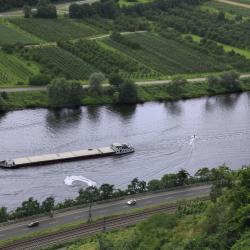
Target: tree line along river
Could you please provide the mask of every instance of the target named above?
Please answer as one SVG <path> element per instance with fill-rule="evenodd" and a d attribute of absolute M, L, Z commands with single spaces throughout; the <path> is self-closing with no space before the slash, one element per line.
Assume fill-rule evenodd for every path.
<path fill-rule="evenodd" d="M 59 111 L 43 109 L 34 109 L 9 112 L 0 116 L 0 160 L 11 159 L 19 157 L 63 152 L 82 149 L 108 146 L 114 142 L 127 142 L 132 144 L 137 151 L 131 155 L 116 156 L 37 167 L 26 168 L 11 170 L 0 170 L 0 206 L 6 206 L 10 209 L 16 207 L 24 200 L 31 196 L 40 200 L 52 195 L 58 201 L 76 196 L 79 188 L 92 184 L 100 185 L 104 183 L 114 184 L 118 188 L 123 188 L 135 177 L 146 180 L 159 178 L 166 173 L 175 172 L 183 168 L 193 175 L 200 167 L 215 167 L 224 163 L 234 169 L 250 163 L 250 93 L 243 93 L 182 101 L 161 103 L 151 102 L 134 106 L 115 106 L 83 107 L 77 110 L 70 110 L 66 109 Z"/>

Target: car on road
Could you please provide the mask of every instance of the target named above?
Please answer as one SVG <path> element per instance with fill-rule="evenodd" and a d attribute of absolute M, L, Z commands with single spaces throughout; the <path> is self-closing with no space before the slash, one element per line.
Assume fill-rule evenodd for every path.
<path fill-rule="evenodd" d="M 39 221 L 34 221 L 30 222 L 27 226 L 31 228 L 31 227 L 35 227 L 39 225 Z"/>
<path fill-rule="evenodd" d="M 132 199 L 128 201 L 127 200 L 127 205 L 135 205 L 136 203 L 136 199 Z"/>

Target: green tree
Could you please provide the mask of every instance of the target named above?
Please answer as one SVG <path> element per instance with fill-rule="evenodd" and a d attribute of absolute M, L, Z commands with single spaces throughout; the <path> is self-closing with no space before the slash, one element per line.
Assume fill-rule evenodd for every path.
<path fill-rule="evenodd" d="M 109 84 L 115 87 L 119 88 L 122 84 L 124 80 L 119 73 L 112 73 L 109 77 Z"/>
<path fill-rule="evenodd" d="M 0 94 L 0 112 L 3 111 L 7 110 L 6 109 L 6 102 L 2 96 Z"/>
<path fill-rule="evenodd" d="M 40 213 L 40 206 L 39 202 L 32 197 L 29 198 L 29 199 L 23 202 L 22 203 L 21 207 L 17 207 L 17 208 L 14 213 L 14 215 L 18 218 L 28 216 L 34 215 Z"/>
<path fill-rule="evenodd" d="M 85 189 L 81 189 L 79 190 L 79 194 L 77 198 L 77 202 L 81 204 L 87 203 L 91 203 L 100 199 L 100 192 L 98 188 L 93 186 L 90 186 Z"/>
<path fill-rule="evenodd" d="M 29 80 L 30 85 L 37 86 L 47 85 L 49 84 L 51 80 L 50 76 L 43 74 L 37 74 L 39 75 L 32 76 Z"/>
<path fill-rule="evenodd" d="M 236 90 L 240 89 L 240 83 L 239 79 L 240 75 L 238 72 L 234 71 L 229 71 L 220 75 L 220 83 L 226 88 L 230 90 Z"/>
<path fill-rule="evenodd" d="M 55 199 L 53 197 L 49 197 L 47 198 L 42 202 L 41 206 L 41 210 L 45 212 L 52 212 L 54 208 L 55 204 Z"/>
<path fill-rule="evenodd" d="M 7 208 L 5 207 L 0 207 L 0 222 L 4 222 L 8 220 L 8 215 Z"/>
<path fill-rule="evenodd" d="M 91 74 L 90 78 L 89 79 L 89 93 L 94 96 L 97 96 L 102 94 L 103 90 L 103 89 L 102 85 L 105 80 L 105 77 L 103 73 L 99 72 L 97 73 L 95 73 Z"/>
<path fill-rule="evenodd" d="M 189 177 L 190 175 L 186 170 L 182 169 L 177 173 L 178 185 L 184 186 L 182 185 L 188 184 Z"/>
<path fill-rule="evenodd" d="M 148 183 L 147 187 L 149 191 L 153 191 L 160 190 L 162 188 L 162 184 L 160 180 L 154 179 L 155 180 L 150 180 Z"/>
<path fill-rule="evenodd" d="M 172 81 L 172 82 L 167 85 L 167 90 L 169 94 L 175 97 L 176 97 L 180 96 L 183 90 L 183 86 L 187 83 L 186 79 L 183 78 L 179 76 L 175 77 Z"/>
<path fill-rule="evenodd" d="M 134 178 L 128 186 L 128 193 L 130 194 L 134 194 L 144 192 L 146 189 L 146 183 L 145 181 L 141 181 L 137 178 Z"/>
<path fill-rule="evenodd" d="M 52 107 L 58 107 L 56 108 L 65 107 L 77 107 L 81 105 L 81 102 L 83 94 L 83 89 L 79 81 L 67 81 L 66 79 L 62 78 L 57 78 L 52 81 L 48 86 L 48 93 L 49 101 Z"/>
<path fill-rule="evenodd" d="M 220 82 L 219 78 L 217 76 L 213 75 L 209 75 L 207 78 L 208 84 L 208 88 L 209 90 L 213 90 L 215 88 L 219 86 Z"/>
<path fill-rule="evenodd" d="M 132 104 L 136 103 L 138 99 L 138 95 L 137 88 L 135 84 L 132 80 L 125 80 L 122 84 L 119 90 L 119 102 L 125 104 Z"/>
<path fill-rule="evenodd" d="M 102 184 L 99 189 L 100 191 L 100 197 L 103 201 L 104 200 L 112 198 L 114 190 L 114 185 L 106 184 Z"/>
<path fill-rule="evenodd" d="M 198 170 L 195 174 L 195 177 L 198 177 L 199 181 L 209 181 L 211 178 L 211 174 L 210 170 L 206 167 L 199 169 Z"/>
<path fill-rule="evenodd" d="M 177 174 L 167 174 L 165 175 L 161 178 L 161 182 L 163 187 L 166 188 L 174 187 L 178 185 L 178 179 Z"/>
<path fill-rule="evenodd" d="M 51 4 L 49 0 L 40 0 L 37 5 L 37 11 L 36 16 L 40 18 L 57 18 L 57 13 L 56 6 L 52 4 Z"/>

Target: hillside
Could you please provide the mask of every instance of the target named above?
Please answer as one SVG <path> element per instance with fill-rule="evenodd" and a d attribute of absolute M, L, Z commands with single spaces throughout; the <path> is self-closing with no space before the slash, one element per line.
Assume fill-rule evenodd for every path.
<path fill-rule="evenodd" d="M 161 6 L 154 2 L 145 1 L 116 4 L 111 1 L 107 4 L 101 3 L 78 5 L 77 9 L 84 8 L 77 15 L 72 8 L 68 16 L 59 16 L 55 18 L 26 18 L 20 17 L 10 18 L 6 17 L 1 19 L 0 26 L 0 44 L 6 58 L 15 57 L 18 67 L 27 67 L 22 76 L 18 76 L 18 70 L 8 68 L 13 64 L 0 65 L 0 72 L 4 72 L 0 80 L 0 86 L 29 83 L 30 78 L 39 73 L 47 75 L 51 78 L 60 76 L 68 79 L 86 81 L 93 72 L 101 70 L 107 77 L 114 72 L 118 72 L 124 77 L 136 80 L 150 80 L 165 79 L 176 75 L 183 74 L 192 76 L 198 74 L 206 75 L 210 73 L 234 69 L 243 72 L 248 72 L 250 67 L 249 20 L 248 12 L 229 11 L 223 4 L 211 1 L 190 1 L 184 0 L 177 4 L 169 5 L 170 1 L 166 0 Z M 121 33 L 121 37 L 117 39 L 109 34 L 115 33 Z M 12 70 L 15 76 L 11 78 L 6 75 Z M 198 36 L 199 40 L 195 39 L 194 35 Z"/>
<path fill-rule="evenodd" d="M 192 201 L 184 201 L 179 203 L 179 206 L 175 214 L 158 214 L 133 227 L 113 232 L 103 233 L 86 240 L 79 241 L 67 247 L 68 250 L 78 250 L 82 249 L 86 250 L 109 249 L 124 250 L 122 249 L 133 250 L 139 249 L 150 250 L 162 249 L 167 250 L 173 249 L 184 250 L 223 250 L 227 249 L 238 250 L 248 250 L 250 245 L 250 222 L 249 218 L 250 210 L 250 202 L 249 198 L 250 190 L 250 167 L 245 168 L 234 172 L 224 166 L 219 169 L 218 174 L 218 178 L 212 189 L 211 196 L 212 201 L 206 202 L 198 200 Z"/>

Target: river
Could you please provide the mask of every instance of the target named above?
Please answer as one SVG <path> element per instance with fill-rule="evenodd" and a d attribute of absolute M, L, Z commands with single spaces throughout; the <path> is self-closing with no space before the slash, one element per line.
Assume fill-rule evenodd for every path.
<path fill-rule="evenodd" d="M 182 168 L 193 174 L 201 167 L 215 167 L 225 163 L 234 170 L 250 163 L 250 93 L 245 93 L 222 96 L 208 97 L 183 101 L 161 103 L 151 102 L 134 106 L 112 107 L 113 106 L 83 107 L 78 110 L 69 110 L 55 111 L 44 109 L 37 109 L 8 112 L 0 117 L 0 160 L 11 159 L 24 156 L 28 156 L 106 146 L 114 142 L 129 142 L 136 148 L 136 152 L 129 155 L 108 157 L 46 166 L 25 168 L 13 170 L 0 170 L 0 206 L 5 206 L 11 209 L 21 204 L 22 201 L 32 196 L 39 200 L 43 199 L 51 195 L 55 197 L 57 201 L 75 197 L 80 187 L 86 187 L 88 183 L 100 185 L 104 183 L 114 184 L 118 188 L 124 188 L 135 177 L 145 180 L 158 178 L 167 173 L 175 172 Z M 69 185 L 75 179 L 79 180 Z"/>

